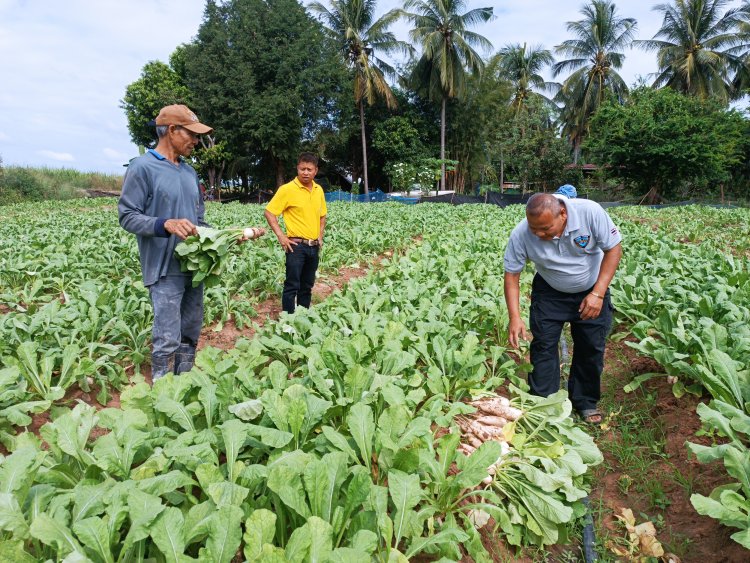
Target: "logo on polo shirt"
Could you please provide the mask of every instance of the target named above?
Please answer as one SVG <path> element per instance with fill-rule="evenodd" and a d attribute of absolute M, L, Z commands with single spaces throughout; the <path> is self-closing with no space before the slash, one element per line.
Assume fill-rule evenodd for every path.
<path fill-rule="evenodd" d="M 582 236 L 578 236 L 573 239 L 575 244 L 581 248 L 585 248 L 588 244 L 590 240 L 590 235 L 580 235 Z"/>

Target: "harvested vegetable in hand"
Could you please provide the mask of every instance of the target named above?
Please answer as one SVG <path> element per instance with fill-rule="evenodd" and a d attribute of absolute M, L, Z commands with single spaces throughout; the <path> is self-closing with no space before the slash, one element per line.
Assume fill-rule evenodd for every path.
<path fill-rule="evenodd" d="M 197 227 L 198 234 L 187 238 L 175 248 L 175 256 L 180 261 L 182 272 L 193 272 L 192 286 L 196 287 L 203 282 L 207 288 L 217 285 L 220 281 L 225 258 L 246 237 L 244 228 L 215 229 L 204 227 Z M 263 234 L 263 229 L 253 229 L 254 238 Z"/>

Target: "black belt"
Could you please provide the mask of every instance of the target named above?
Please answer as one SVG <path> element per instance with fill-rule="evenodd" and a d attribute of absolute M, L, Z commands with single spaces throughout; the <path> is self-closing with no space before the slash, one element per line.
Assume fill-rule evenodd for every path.
<path fill-rule="evenodd" d="M 318 239 L 306 239 L 294 237 L 290 237 L 290 240 L 307 245 L 308 246 L 314 247 L 319 245 L 319 243 Z"/>

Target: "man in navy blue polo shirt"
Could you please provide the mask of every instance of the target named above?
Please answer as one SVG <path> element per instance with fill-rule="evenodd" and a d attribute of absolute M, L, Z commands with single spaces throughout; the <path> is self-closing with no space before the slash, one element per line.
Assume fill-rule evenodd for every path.
<path fill-rule="evenodd" d="M 527 339 L 526 327 L 520 315 L 519 294 L 519 277 L 528 261 L 533 262 L 537 271 L 532 284 L 530 316 L 532 373 L 528 376 L 531 392 L 546 397 L 560 389 L 560 374 L 558 344 L 564 323 L 570 323 L 574 349 L 568 385 L 569 397 L 574 407 L 588 423 L 601 423 L 602 416 L 597 407 L 600 396 L 600 381 L 603 368 L 606 338 L 611 327 L 613 309 L 608 288 L 621 259 L 621 234 L 601 205 L 589 200 L 558 198 L 551 194 L 535 194 L 528 200 L 525 219 L 513 229 L 504 256 L 505 277 L 504 284 L 505 299 L 509 316 L 509 341 L 512 347 L 518 347 L 519 338 Z"/>

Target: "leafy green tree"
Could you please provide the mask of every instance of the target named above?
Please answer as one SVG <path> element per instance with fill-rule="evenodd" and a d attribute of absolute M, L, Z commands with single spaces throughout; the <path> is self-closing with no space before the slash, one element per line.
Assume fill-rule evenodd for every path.
<path fill-rule="evenodd" d="M 210 135 L 202 135 L 201 142 L 196 151 L 193 153 L 192 158 L 196 166 L 199 176 L 207 180 L 209 189 L 213 191 L 216 195 L 216 200 L 221 201 L 221 194 L 222 178 L 228 162 L 231 160 L 231 153 L 227 150 L 227 141 L 216 142 L 214 136 Z"/>
<path fill-rule="evenodd" d="M 501 76 L 498 57 L 494 57 L 489 60 L 480 76 L 471 75 L 467 77 L 465 93 L 461 98 L 450 100 L 447 106 L 448 125 L 446 133 L 449 152 L 457 163 L 449 178 L 452 183 L 448 187 L 460 193 L 478 183 L 482 184 L 488 175 L 487 168 L 492 165 L 493 159 L 491 148 L 493 138 L 506 117 L 511 112 L 510 103 L 512 92 L 512 85 Z"/>
<path fill-rule="evenodd" d="M 424 151 L 425 154 L 436 155 L 439 149 L 439 129 L 434 127 L 439 117 L 434 104 L 402 89 L 394 88 L 393 93 L 397 100 L 396 109 L 389 109 L 383 99 L 378 99 L 372 106 L 365 104 L 365 121 L 369 124 L 367 128 L 368 164 L 368 174 L 370 189 L 380 188 L 384 189 L 389 183 L 391 177 L 387 172 L 389 164 L 401 158 L 391 158 L 394 154 L 389 140 L 384 137 L 384 131 L 399 130 L 416 143 L 411 148 L 416 152 Z M 312 142 L 318 144 L 327 164 L 340 171 L 355 178 L 362 178 L 361 130 L 358 109 L 352 101 L 354 95 L 347 87 L 342 94 L 336 121 L 318 135 Z M 414 131 L 418 132 L 415 140 L 411 135 Z M 394 122 L 390 122 L 394 118 L 399 118 Z M 401 131 L 401 125 L 406 126 Z M 412 153 L 407 153 L 410 159 Z"/>
<path fill-rule="evenodd" d="M 512 111 L 507 121 L 496 130 L 495 145 L 503 154 L 504 164 L 517 182 L 521 183 L 524 191 L 530 189 L 545 191 L 560 184 L 565 165 L 570 162 L 570 152 L 568 144 L 559 137 L 553 125 L 553 121 L 549 106 L 541 98 L 530 98 L 522 111 Z"/>
<path fill-rule="evenodd" d="M 554 63 L 554 59 L 550 51 L 539 45 L 529 48 L 524 44 L 505 45 L 498 53 L 501 75 L 512 83 L 514 88 L 514 93 L 511 104 L 515 111 L 519 112 L 527 103 L 530 98 L 538 97 L 550 104 L 553 103 L 541 92 L 554 92 L 559 89 L 559 85 L 545 80 L 541 74 L 544 69 Z"/>
<path fill-rule="evenodd" d="M 396 100 L 386 79 L 397 77 L 396 72 L 387 62 L 377 56 L 377 53 L 389 54 L 394 52 L 409 53 L 412 49 L 407 43 L 398 40 L 388 29 L 399 17 L 399 10 L 392 10 L 376 20 L 374 15 L 376 6 L 376 0 L 331 0 L 331 9 L 318 2 L 311 3 L 310 8 L 321 16 L 343 55 L 345 61 L 354 74 L 354 100 L 359 110 L 363 164 L 364 194 L 369 194 L 367 151 L 364 104 L 372 105 L 378 97 L 384 99 L 388 108 L 395 108 Z"/>
<path fill-rule="evenodd" d="M 737 33 L 741 18 L 741 8 L 723 11 L 729 0 L 674 0 L 673 4 L 659 4 L 653 9 L 663 15 L 663 24 L 653 39 L 634 41 L 635 45 L 650 51 L 656 51 L 659 70 L 653 85 L 657 87 L 666 86 L 685 94 L 693 95 L 703 98 L 714 97 L 727 104 L 732 97 L 733 91 L 730 74 L 730 65 L 737 62 L 731 50 L 743 40 Z"/>
<path fill-rule="evenodd" d="M 618 16 L 615 4 L 609 0 L 592 0 L 590 4 L 585 5 L 580 12 L 584 17 L 581 21 L 567 22 L 566 29 L 577 38 L 567 40 L 555 48 L 556 52 L 570 58 L 557 62 L 553 67 L 554 77 L 572 71 L 563 83 L 557 99 L 563 106 L 561 117 L 563 132 L 569 139 L 574 149 L 574 162 L 578 159 L 581 143 L 587 132 L 589 119 L 608 96 L 613 95 L 622 103 L 629 91 L 623 79 L 616 71 L 621 68 L 624 60 L 623 50 L 631 44 L 637 23 L 633 18 L 622 18 Z"/>
<path fill-rule="evenodd" d="M 155 144 L 156 138 L 155 129 L 152 123 L 162 107 L 172 104 L 182 104 L 191 105 L 191 93 L 180 76 L 171 66 L 159 61 L 150 61 L 143 67 L 140 78 L 126 87 L 126 91 L 120 107 L 125 110 L 130 136 L 135 145 L 148 146 Z"/>
<path fill-rule="evenodd" d="M 420 133 L 409 118 L 401 116 L 393 116 L 383 121 L 378 123 L 373 133 L 372 146 L 377 149 L 388 163 L 403 162 L 414 162 L 419 159 L 427 156 L 427 150 L 421 140 Z"/>
<path fill-rule="evenodd" d="M 312 139 L 327 123 L 335 112 L 335 100 L 345 79 L 345 70 L 337 57 L 334 45 L 325 37 L 322 27 L 296 0 L 231 0 L 221 3 L 209 0 L 196 39 L 185 48 L 184 67 L 187 84 L 194 96 L 197 113 L 216 129 L 217 137 L 228 141 L 228 150 L 256 181 L 266 179 L 280 186 L 294 166 L 302 142 Z"/>
<path fill-rule="evenodd" d="M 461 13 L 465 5 L 464 0 L 406 0 L 402 14 L 409 19 L 414 27 L 410 32 L 411 39 L 422 46 L 422 56 L 415 68 L 414 74 L 416 81 L 426 84 L 430 97 L 441 101 L 441 139 L 440 160 L 445 162 L 446 105 L 448 99 L 459 97 L 464 93 L 466 82 L 467 70 L 473 74 L 479 74 L 485 65 L 482 58 L 473 48 L 478 47 L 489 51 L 491 44 L 485 37 L 468 29 L 474 25 L 488 21 L 494 16 L 492 7 L 474 9 Z M 445 165 L 441 170 L 440 188 L 445 190 Z"/>
<path fill-rule="evenodd" d="M 747 93 L 750 88 L 750 0 L 744 0 L 742 5 L 736 16 L 737 20 L 737 35 L 739 40 L 737 44 L 726 51 L 730 56 L 729 64 L 733 72 L 732 83 L 732 93 L 734 98 L 739 98 Z"/>
<path fill-rule="evenodd" d="M 586 145 L 594 162 L 608 167 L 611 175 L 637 188 L 647 201 L 654 202 L 680 195 L 698 195 L 713 184 L 718 184 L 727 180 L 734 166 L 740 161 L 747 132 L 747 123 L 738 111 L 725 109 L 717 100 L 689 97 L 669 89 L 653 90 L 647 87 L 641 87 L 632 93 L 629 101 L 625 105 L 605 103 L 591 120 L 591 132 Z"/>

